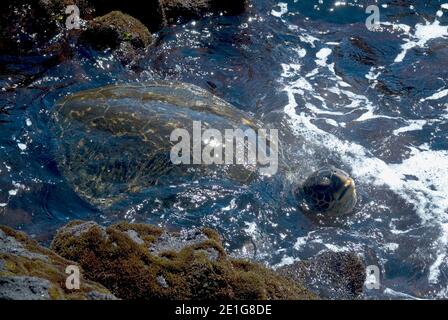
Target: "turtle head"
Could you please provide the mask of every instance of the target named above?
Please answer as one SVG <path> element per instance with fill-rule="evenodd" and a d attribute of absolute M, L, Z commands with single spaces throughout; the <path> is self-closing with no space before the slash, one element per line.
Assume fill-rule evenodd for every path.
<path fill-rule="evenodd" d="M 301 201 L 302 209 L 307 213 L 312 213 L 336 216 L 346 214 L 351 212 L 356 204 L 357 198 L 355 184 L 352 178 L 345 172 L 339 169 L 332 167 L 327 167 L 318 170 L 309 176 L 303 184 L 297 190 L 297 195 Z"/>

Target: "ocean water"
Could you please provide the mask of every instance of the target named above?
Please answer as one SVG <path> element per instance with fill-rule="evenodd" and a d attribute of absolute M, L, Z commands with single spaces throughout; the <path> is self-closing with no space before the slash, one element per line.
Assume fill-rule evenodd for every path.
<path fill-rule="evenodd" d="M 377 265 L 381 270 L 381 289 L 364 291 L 364 297 L 401 299 L 448 298 L 448 84 L 448 3 L 444 1 L 311 1 L 254 1 L 248 12 L 238 17 L 214 17 L 166 28 L 157 34 L 157 42 L 131 70 L 122 66 L 110 52 L 95 52 L 82 48 L 71 58 L 44 56 L 22 58 L 0 57 L 0 223 L 26 231 L 44 244 L 49 242 L 55 230 L 72 219 L 94 220 L 106 224 L 125 219 L 134 222 L 151 223 L 174 228 L 186 228 L 205 225 L 216 228 L 223 236 L 226 247 L 232 254 L 252 258 L 274 267 L 309 258 L 323 251 L 352 251 L 362 256 L 368 265 Z M 107 211 L 98 210 L 78 197 L 59 172 L 54 155 L 55 138 L 50 129 L 50 113 L 56 101 L 71 93 L 108 84 L 151 80 L 168 79 L 194 83 L 218 95 L 271 127 L 289 132 L 280 138 L 291 167 L 274 177 L 242 188 L 215 180 L 200 181 L 148 190 L 138 200 Z M 355 178 L 360 199 L 353 213 L 330 223 L 315 223 L 300 212 L 291 191 L 306 175 L 322 166 L 331 164 L 344 169 Z M 380 14 L 380 26 L 375 32 L 366 28 L 366 6 L 377 3 Z"/>

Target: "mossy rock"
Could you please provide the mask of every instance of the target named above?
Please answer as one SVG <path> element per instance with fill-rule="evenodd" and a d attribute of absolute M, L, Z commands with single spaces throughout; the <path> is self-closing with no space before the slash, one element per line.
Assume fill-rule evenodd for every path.
<path fill-rule="evenodd" d="M 152 37 L 146 26 L 135 18 L 119 11 L 113 11 L 103 16 L 97 17 L 89 22 L 86 30 L 81 37 L 81 41 L 85 41 L 95 48 L 99 49 L 103 49 L 107 48 L 116 49 L 124 42 L 129 42 L 133 48 L 138 49 L 144 48 L 150 45 L 152 41 Z"/>
<path fill-rule="evenodd" d="M 88 0 L 96 10 L 96 14 L 99 16 L 107 14 L 112 11 L 119 11 L 132 16 L 138 19 L 152 32 L 158 31 L 165 25 L 162 8 L 161 4 L 164 0 L 151 0 L 147 1 L 135 0 Z"/>
<path fill-rule="evenodd" d="M 148 225 L 122 223 L 105 228 L 91 222 L 73 221 L 58 231 L 50 248 L 65 258 L 76 261 L 83 267 L 86 277 L 102 284 L 120 298 L 127 299 L 144 299 L 148 300 L 161 299 L 177 300 L 190 299 L 198 300 L 209 299 L 215 300 L 222 299 L 313 299 L 317 297 L 297 283 L 293 282 L 258 264 L 230 258 L 224 250 L 218 235 L 210 229 L 201 229 L 185 231 L 178 233 L 168 232 L 156 227 Z"/>
<path fill-rule="evenodd" d="M 76 265 L 76 263 L 63 258 L 48 249 L 42 247 L 36 242 L 23 233 L 15 231 L 7 227 L 0 226 L 0 299 L 17 299 L 22 300 L 39 299 L 73 299 L 77 300 L 96 299 L 117 299 L 106 288 L 99 284 L 83 278 L 81 268 L 80 289 L 69 290 L 65 287 L 66 280 L 69 275 L 65 273 L 66 268 L 71 265 Z"/>

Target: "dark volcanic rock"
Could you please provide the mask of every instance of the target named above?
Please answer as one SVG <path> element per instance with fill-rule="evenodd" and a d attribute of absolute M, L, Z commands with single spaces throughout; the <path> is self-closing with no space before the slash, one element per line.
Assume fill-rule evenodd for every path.
<path fill-rule="evenodd" d="M 119 11 L 132 16 L 139 20 L 152 32 L 160 30 L 165 24 L 161 3 L 161 0 L 89 0 L 95 9 L 98 16 L 104 15 L 112 11 Z"/>
<path fill-rule="evenodd" d="M 19 55 L 23 55 L 41 53 L 51 53 L 63 51 L 67 45 L 67 38 L 59 36 L 60 34 L 68 31 L 65 26 L 66 18 L 69 16 L 64 12 L 68 5 L 77 5 L 83 14 L 83 18 L 87 19 L 91 18 L 94 10 L 90 5 L 87 0 L 18 0 L 14 1 L 1 1 L 0 8 L 2 13 L 0 16 L 0 54 Z"/>
<path fill-rule="evenodd" d="M 103 49 L 108 47 L 114 49 L 118 48 L 121 43 L 125 42 L 129 42 L 134 49 L 144 48 L 150 45 L 152 41 L 152 36 L 146 27 L 138 20 L 130 16 L 119 11 L 114 11 L 102 16 L 94 19 L 88 23 L 87 29 L 82 35 L 81 39 L 88 42 L 96 48 Z"/>
<path fill-rule="evenodd" d="M 5 276 L 0 278 L 0 299 L 7 300 L 49 300 L 50 296 L 49 292 L 52 284 L 48 280 L 36 277 L 20 276 Z"/>
<path fill-rule="evenodd" d="M 0 54 L 11 55 L 27 55 L 46 54 L 54 56 L 56 61 L 61 61 L 71 57 L 76 49 L 79 37 L 82 43 L 87 43 L 96 49 L 111 48 L 123 63 L 127 64 L 136 59 L 140 50 L 149 46 L 152 42 L 152 36 L 150 32 L 155 32 L 170 24 L 186 21 L 190 19 L 198 19 L 209 14 L 237 14 L 243 12 L 247 6 L 247 0 L 230 1 L 216 0 L 150 0 L 146 1 L 128 0 L 18 0 L 14 1 L 1 1 L 0 6 Z M 66 12 L 68 5 L 75 5 L 79 8 L 80 28 L 67 28 L 66 23 L 70 15 Z"/>
<path fill-rule="evenodd" d="M 362 292 L 367 270 L 359 257 L 353 253 L 339 252 L 326 252 L 306 261 L 300 261 L 290 265 L 282 267 L 277 270 L 283 276 L 288 277 L 302 284 L 319 295 L 319 297 L 326 299 L 356 299 Z"/>
<path fill-rule="evenodd" d="M 138 56 L 139 51 L 149 46 L 153 40 L 150 31 L 140 21 L 130 16 L 119 11 L 113 11 L 103 16 L 98 17 L 87 23 L 87 28 L 80 37 L 80 42 L 88 44 L 94 48 L 100 50 L 108 48 L 113 49 L 122 62 L 126 64 L 130 62 Z"/>
<path fill-rule="evenodd" d="M 299 284 L 289 280 L 258 264 L 230 258 L 224 251 L 219 236 L 213 230 L 205 229 L 186 231 L 178 233 L 170 232 L 148 225 L 122 223 L 106 228 L 90 223 L 74 221 L 58 231 L 51 246 L 53 250 L 68 259 L 76 261 L 84 268 L 87 277 L 104 285 L 120 298 L 131 299 L 193 299 L 197 300 L 210 299 L 311 299 L 316 297 Z M 82 229 L 82 233 L 75 231 Z"/>
<path fill-rule="evenodd" d="M 66 299 L 98 299 L 103 300 L 116 299 L 109 291 L 99 284 L 83 279 L 81 270 L 80 285 L 80 290 L 70 290 L 65 287 L 65 283 L 68 276 L 65 272 L 67 266 L 76 265 L 76 263 L 62 258 L 49 250 L 40 246 L 24 234 L 5 227 L 0 226 L 0 299 L 29 300 Z M 74 234 L 83 234 L 79 230 Z"/>

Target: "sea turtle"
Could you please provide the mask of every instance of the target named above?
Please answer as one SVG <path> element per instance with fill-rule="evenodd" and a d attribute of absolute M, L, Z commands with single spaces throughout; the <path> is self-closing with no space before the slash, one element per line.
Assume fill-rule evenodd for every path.
<path fill-rule="evenodd" d="M 211 128 L 223 133 L 228 129 L 240 129 L 244 132 L 251 128 L 260 137 L 262 132 L 260 123 L 220 98 L 195 85 L 177 82 L 158 81 L 149 83 L 117 84 L 80 92 L 69 96 L 58 102 L 52 114 L 54 125 L 56 148 L 55 156 L 59 169 L 78 195 L 95 206 L 105 208 L 155 185 L 174 185 L 195 180 L 217 178 L 233 183 L 247 185 L 260 176 L 259 166 L 252 163 L 232 164 L 173 164 L 171 152 L 176 142 L 170 139 L 174 129 L 182 128 L 192 133 L 193 121 L 201 121 L 203 129 Z M 352 210 L 356 201 L 356 194 L 353 181 L 345 172 L 332 168 L 326 168 L 315 173 L 296 191 L 305 212 L 313 212 L 342 214 Z M 279 150 L 279 146 L 265 134 L 267 141 L 266 154 Z M 207 140 L 203 137 L 202 146 L 220 141 L 218 140 Z M 245 151 L 249 148 L 246 140 Z"/>

